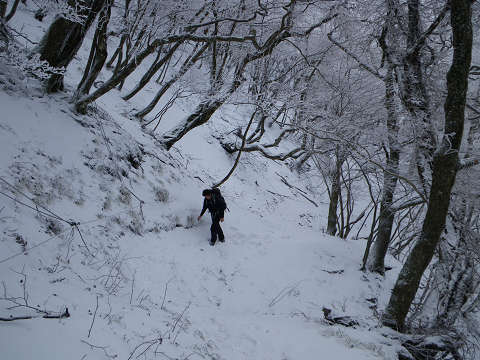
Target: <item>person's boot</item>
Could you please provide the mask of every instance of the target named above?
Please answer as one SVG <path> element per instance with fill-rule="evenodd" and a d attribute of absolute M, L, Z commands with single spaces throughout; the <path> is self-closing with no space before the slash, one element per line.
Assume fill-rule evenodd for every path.
<path fill-rule="evenodd" d="M 224 238 L 219 238 L 219 241 L 223 243 L 225 242 L 225 238 L 223 237 Z"/>
<path fill-rule="evenodd" d="M 216 245 L 215 244 L 215 241 L 214 240 L 210 240 L 209 244 L 212 246 Z"/>

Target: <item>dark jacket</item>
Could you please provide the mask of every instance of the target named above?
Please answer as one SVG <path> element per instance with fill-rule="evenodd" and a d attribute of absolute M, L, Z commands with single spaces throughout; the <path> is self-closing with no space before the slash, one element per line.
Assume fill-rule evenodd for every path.
<path fill-rule="evenodd" d="M 209 211 L 212 215 L 212 217 L 218 217 L 219 219 L 224 217 L 224 212 L 225 208 L 224 203 L 212 195 L 212 196 L 208 201 L 205 197 L 204 200 L 203 207 L 200 216 L 202 216 L 208 208 Z"/>

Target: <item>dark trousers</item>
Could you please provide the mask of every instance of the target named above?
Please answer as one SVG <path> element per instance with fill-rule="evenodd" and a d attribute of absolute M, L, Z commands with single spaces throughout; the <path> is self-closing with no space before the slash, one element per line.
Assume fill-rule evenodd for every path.
<path fill-rule="evenodd" d="M 211 233 L 211 243 L 215 243 L 217 239 L 217 235 L 220 240 L 223 240 L 224 238 L 223 230 L 222 229 L 219 222 L 220 221 L 220 217 L 216 215 L 212 214 L 211 213 L 212 222 L 211 229 L 210 227 Z"/>

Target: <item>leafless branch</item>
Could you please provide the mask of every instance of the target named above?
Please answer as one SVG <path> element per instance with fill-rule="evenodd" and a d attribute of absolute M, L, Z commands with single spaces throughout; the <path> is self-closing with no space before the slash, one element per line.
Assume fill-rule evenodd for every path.
<path fill-rule="evenodd" d="M 257 112 L 256 110 L 255 112 L 253 112 L 242 137 L 242 142 L 239 150 L 238 151 L 236 159 L 231 169 L 223 179 L 217 183 L 213 185 L 213 188 L 216 188 L 220 186 L 226 182 L 233 173 L 237 166 L 239 162 L 241 155 L 242 152 L 245 146 L 248 132 Z"/>
<path fill-rule="evenodd" d="M 166 299 L 167 291 L 169 283 L 174 279 L 172 278 L 170 278 L 165 284 L 164 293 L 160 309 L 163 310 L 164 308 L 165 301 Z"/>
<path fill-rule="evenodd" d="M 420 205 L 425 203 L 425 200 L 423 199 L 417 199 L 419 200 L 415 200 L 409 201 L 405 203 L 395 207 L 391 209 L 392 212 L 396 212 L 407 209 L 408 208 Z"/>
<path fill-rule="evenodd" d="M 170 332 L 172 334 L 174 333 L 177 326 L 180 321 L 183 317 L 186 311 L 187 311 L 191 304 L 191 302 L 189 302 L 185 307 L 181 313 L 179 315 L 175 321 L 172 328 Z"/>
<path fill-rule="evenodd" d="M 304 34 L 303 32 L 303 36 L 307 36 L 310 35 L 311 32 L 325 24 L 329 22 L 338 16 L 338 14 L 334 14 L 325 18 L 321 21 L 320 22 L 313 25 L 306 30 Z"/>
<path fill-rule="evenodd" d="M 95 321 L 98 308 L 98 294 L 96 297 L 96 306 L 93 317 L 91 324 L 89 329 L 87 338 L 89 338 L 91 334 L 92 329 Z"/>
<path fill-rule="evenodd" d="M 314 201 L 307 197 L 305 191 L 293 185 L 289 184 L 285 177 L 281 176 L 280 174 L 276 173 L 281 179 L 282 182 L 291 189 L 294 189 L 298 191 L 302 197 L 303 197 L 311 203 L 316 207 L 319 207 L 319 205 Z"/>
<path fill-rule="evenodd" d="M 257 10 L 250 18 L 242 19 L 238 19 L 226 17 L 224 18 L 214 20 L 199 24 L 195 24 L 189 25 L 184 29 L 187 31 L 191 31 L 201 27 L 203 27 L 216 24 L 223 22 L 244 23 L 252 21 L 256 19 L 257 15 L 262 15 L 264 14 Z"/>
<path fill-rule="evenodd" d="M 98 349 L 102 350 L 107 357 L 113 359 L 117 358 L 118 355 L 116 354 L 112 354 L 114 355 L 109 354 L 107 350 L 109 348 L 106 346 L 100 346 L 92 344 L 82 339 L 81 342 L 86 344 L 87 345 L 92 349 Z"/>
<path fill-rule="evenodd" d="M 127 360 L 128 360 L 132 359 L 136 352 L 143 346 L 145 346 L 145 348 L 135 357 L 137 358 L 146 353 L 151 347 L 155 345 L 159 345 L 163 343 L 163 341 L 162 337 L 156 337 L 155 339 L 151 340 L 145 341 L 136 346 L 130 354 Z"/>
<path fill-rule="evenodd" d="M 133 293 L 134 291 L 135 280 L 136 270 L 135 271 L 132 278 L 132 283 L 130 295 L 130 299 L 129 303 L 132 304 Z"/>
<path fill-rule="evenodd" d="M 383 81 L 384 79 L 385 78 L 374 69 L 367 65 L 359 59 L 359 57 L 349 50 L 344 46 L 334 39 L 331 32 L 327 34 L 328 39 L 336 46 L 346 54 L 356 61 L 362 69 L 366 70 L 377 78 Z"/>
<path fill-rule="evenodd" d="M 450 9 L 450 1 L 446 1 L 446 2 L 443 8 L 440 13 L 425 32 L 420 36 L 416 42 L 411 48 L 407 49 L 406 56 L 404 57 L 408 57 L 410 56 L 419 50 L 424 44 L 426 40 L 433 32 L 443 20 Z"/>
<path fill-rule="evenodd" d="M 11 8 L 10 12 L 4 17 L 5 22 L 7 22 L 15 15 L 18 5 L 20 1 L 21 0 L 15 0 L 14 3 Z"/>

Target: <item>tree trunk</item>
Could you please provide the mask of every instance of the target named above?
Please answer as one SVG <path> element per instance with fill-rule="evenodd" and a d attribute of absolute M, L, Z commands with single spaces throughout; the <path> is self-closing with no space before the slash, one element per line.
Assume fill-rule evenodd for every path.
<path fill-rule="evenodd" d="M 159 42 L 153 42 L 144 50 L 133 59 L 129 63 L 129 64 L 120 70 L 117 74 L 113 74 L 104 84 L 91 94 L 81 97 L 77 102 L 75 106 L 77 111 L 81 113 L 85 113 L 87 108 L 88 104 L 94 101 L 112 89 L 123 80 L 127 78 L 143 61 L 148 56 L 153 53 L 158 46 L 159 46 Z"/>
<path fill-rule="evenodd" d="M 161 98 L 175 82 L 183 76 L 199 59 L 204 52 L 209 46 L 208 42 L 200 48 L 197 53 L 190 57 L 184 62 L 179 70 L 167 83 L 163 85 L 152 100 L 146 107 L 135 114 L 138 117 L 142 118 L 153 110 Z M 153 72 L 150 77 L 153 76 Z"/>
<path fill-rule="evenodd" d="M 127 38 L 125 56 L 125 58 L 122 62 L 121 59 L 122 59 L 119 55 L 119 59 L 116 66 L 115 71 L 117 71 L 127 65 L 130 60 L 132 56 L 136 51 L 138 47 L 142 44 L 142 40 L 145 34 L 145 30 L 147 26 L 148 25 L 144 25 L 144 26 L 140 32 L 137 37 L 137 39 L 133 47 L 132 47 L 131 43 L 130 38 Z M 124 78 L 118 85 L 118 90 L 121 91 L 123 87 L 125 80 Z M 123 54 L 123 52 L 120 53 Z"/>
<path fill-rule="evenodd" d="M 293 1 L 292 8 L 288 8 L 288 12 L 284 16 L 281 26 L 281 30 L 277 30 L 271 34 L 260 49 L 253 53 L 247 53 L 240 61 L 236 67 L 233 79 L 228 89 L 221 92 L 220 98 L 205 101 L 198 106 L 194 113 L 186 118 L 177 126 L 164 135 L 162 141 L 168 150 L 187 133 L 191 130 L 207 122 L 218 108 L 220 108 L 228 99 L 240 86 L 245 81 L 244 72 L 249 63 L 267 56 L 271 55 L 276 46 L 291 35 L 289 31 L 292 25 L 291 17 L 292 15 Z"/>
<path fill-rule="evenodd" d="M 408 0 L 408 22 L 407 45 L 407 55 L 404 62 L 404 92 L 403 100 L 407 110 L 414 120 L 417 134 L 416 139 L 415 159 L 417 170 L 424 192 L 428 193 L 426 186 L 427 180 L 425 172 L 431 168 L 431 161 L 435 145 L 435 136 L 432 130 L 431 121 L 430 100 L 425 86 L 424 75 L 424 67 L 421 60 L 421 52 L 423 44 L 414 51 L 408 52 L 412 49 L 414 49 L 421 36 L 420 19 L 420 0 Z"/>
<path fill-rule="evenodd" d="M 123 50 L 124 43 L 126 39 L 126 35 L 123 34 L 121 37 L 119 44 L 108 62 L 107 61 L 106 67 L 110 70 L 113 66 L 114 61 L 120 56 L 120 54 Z M 121 59 L 120 62 L 121 64 Z"/>
<path fill-rule="evenodd" d="M 234 75 L 234 79 L 229 89 L 227 89 L 221 98 L 205 101 L 198 105 L 195 111 L 178 125 L 162 136 L 162 142 L 164 143 L 167 150 L 168 150 L 187 133 L 191 130 L 207 122 L 211 117 L 240 86 L 244 80 L 243 75 L 245 69 L 249 62 L 257 58 L 247 55 L 241 61 L 238 65 Z"/>
<path fill-rule="evenodd" d="M 442 279 L 448 284 L 441 290 L 445 290 L 440 295 L 445 297 L 437 307 L 439 313 L 436 320 L 436 327 L 450 330 L 460 315 L 462 308 L 468 300 L 469 296 L 474 288 L 475 278 L 475 269 L 472 257 L 468 252 L 464 239 L 461 238 L 458 251 L 462 253 L 456 255 L 452 264 L 444 267 L 449 273 Z"/>
<path fill-rule="evenodd" d="M 107 57 L 107 29 L 111 13 L 111 8 L 113 4 L 113 0 L 107 0 L 107 1 L 99 16 L 97 28 L 93 39 L 89 59 L 86 66 L 83 77 L 78 86 L 75 98 L 88 94 L 93 84 L 101 70 L 102 69 Z"/>
<path fill-rule="evenodd" d="M 234 92 L 238 89 L 245 79 L 243 76 L 245 69 L 249 63 L 269 55 L 273 52 L 274 48 L 290 35 L 287 31 L 273 33 L 267 41 L 268 45 L 263 48 L 259 51 L 255 53 L 250 53 L 246 54 L 237 66 L 233 78 L 233 80 L 229 88 L 223 92 L 220 98 L 203 102 L 199 105 L 193 114 L 189 116 L 181 123 L 164 135 L 162 141 L 165 145 L 166 149 L 168 150 L 187 133 L 191 130 L 207 122 L 218 108 L 220 108 Z"/>
<path fill-rule="evenodd" d="M 377 218 L 378 204 L 374 202 L 374 209 L 372 222 L 369 235 L 367 239 L 367 242 L 362 261 L 362 265 L 361 270 L 364 271 L 366 270 L 368 260 L 370 252 L 371 245 L 372 245 L 375 234 L 375 226 L 377 222 Z M 367 217 L 368 219 L 368 214 Z"/>
<path fill-rule="evenodd" d="M 158 50 L 156 58 L 151 66 L 147 72 L 143 76 L 137 84 L 134 89 L 130 91 L 127 95 L 123 96 L 123 100 L 129 100 L 144 88 L 159 69 L 166 64 L 167 61 L 169 61 L 175 52 L 182 43 L 183 42 L 178 42 L 172 46 L 166 54 L 161 58 L 160 57 L 162 54 L 162 47 Z"/>
<path fill-rule="evenodd" d="M 337 147 L 336 155 L 335 168 L 335 172 L 332 178 L 332 189 L 330 195 L 329 209 L 327 221 L 327 234 L 334 236 L 337 231 L 337 210 L 340 192 L 341 190 L 341 176 L 342 166 L 345 159 L 344 158 L 343 154 L 341 154 L 341 150 Z"/>
<path fill-rule="evenodd" d="M 6 27 L 5 15 L 6 11 L 8 5 L 6 0 L 0 0 L 0 52 L 6 51 L 8 48 L 10 37 L 8 31 Z"/>
<path fill-rule="evenodd" d="M 5 22 L 7 22 L 12 19 L 16 12 L 18 5 L 20 1 L 21 0 L 15 0 L 13 5 L 9 13 L 5 17 Z M 0 16 L 0 17 L 4 17 L 2 16 Z M 1 9 L 0 12 L 1 14 Z"/>
<path fill-rule="evenodd" d="M 76 110 L 81 113 L 86 111 L 88 104 L 94 101 L 109 91 L 122 82 L 150 55 L 161 46 L 174 43 L 182 42 L 185 40 L 180 36 L 176 38 L 173 36 L 169 38 L 157 39 L 152 42 L 125 65 L 121 67 L 116 68 L 112 76 L 99 88 L 93 93 L 87 96 L 82 97 L 76 104 Z M 121 63 L 122 51 L 119 54 L 119 59 L 117 65 Z M 200 10 L 197 15 L 204 10 Z"/>
<path fill-rule="evenodd" d="M 37 51 L 40 55 L 40 60 L 46 60 L 50 66 L 59 68 L 63 67 L 67 67 L 78 51 L 81 46 L 86 33 L 98 13 L 104 5 L 105 0 L 90 0 L 86 3 L 82 3 L 79 9 L 78 15 L 87 17 L 83 23 L 74 22 L 59 16 L 54 20 L 38 45 Z M 54 92 L 63 90 L 63 75 L 59 74 L 54 74 L 49 79 L 46 86 L 47 92 Z M 75 6 L 79 0 L 75 0 L 72 5 Z"/>
<path fill-rule="evenodd" d="M 123 97 L 124 100 L 128 100 L 137 94 L 151 79 L 159 69 L 167 63 L 171 59 L 175 52 L 182 43 L 183 42 L 178 42 L 171 47 L 164 57 L 157 61 L 153 63 L 149 70 L 144 74 L 142 78 L 132 91 Z M 168 67 L 168 63 L 166 66 Z"/>
<path fill-rule="evenodd" d="M 123 48 L 124 44 L 128 37 L 127 30 L 124 28 L 122 32 L 121 38 L 118 46 L 111 58 L 107 63 L 106 67 L 109 68 L 113 67 L 113 63 L 117 57 L 118 55 L 119 59 L 119 60 L 116 67 L 115 72 L 117 71 L 122 61 L 121 58 L 121 54 L 123 54 Z M 131 1 L 132 0 L 125 0 L 124 14 L 123 15 L 124 25 L 126 26 L 128 23 L 127 19 L 128 19 L 129 8 Z"/>
<path fill-rule="evenodd" d="M 150 69 L 144 75 L 140 81 L 134 89 L 128 94 L 123 97 L 124 100 L 128 100 L 134 96 L 146 85 L 162 66 L 166 65 L 168 67 L 167 61 L 170 61 L 174 54 L 178 48 L 184 42 L 178 42 L 173 45 L 164 57 L 159 61 L 154 63 Z M 200 9 L 194 16 L 191 20 L 192 21 L 198 16 L 202 13 L 203 9 Z M 149 111 L 142 115 L 135 115 L 142 117 L 146 115 L 147 113 L 151 111 L 158 101 L 158 99 L 153 106 Z M 191 30 L 187 33 L 194 33 L 196 30 Z M 160 73 L 159 79 L 162 75 Z"/>
<path fill-rule="evenodd" d="M 389 63 L 389 68 L 385 78 L 385 106 L 387 110 L 387 125 L 389 148 L 389 153 L 387 157 L 386 169 L 383 173 L 383 190 L 380 209 L 377 237 L 373 245 L 372 257 L 369 261 L 368 267 L 370 271 L 376 272 L 383 275 L 385 271 L 384 261 L 390 241 L 394 218 L 394 213 L 392 209 L 393 199 L 398 179 L 397 175 L 399 170 L 400 146 L 398 142 L 398 132 L 399 130 L 395 111 L 393 66 Z"/>
<path fill-rule="evenodd" d="M 0 19 L 4 19 L 5 17 L 6 12 L 8 4 L 9 3 L 5 0 L 0 0 Z"/>
<path fill-rule="evenodd" d="M 168 150 L 187 133 L 191 130 L 207 122 L 218 108 L 220 108 L 226 100 L 228 98 L 222 98 L 222 99 L 210 101 L 203 102 L 197 106 L 196 110 L 190 115 L 180 124 L 176 127 L 171 130 L 162 137 L 162 141 L 164 144 L 166 149 Z"/>
<path fill-rule="evenodd" d="M 415 297 L 422 275 L 429 264 L 440 239 L 441 234 L 444 228 L 450 200 L 451 190 L 455 180 L 459 156 L 458 155 L 463 133 L 465 106 L 468 84 L 468 77 L 471 61 L 472 45 L 471 0 L 451 0 L 451 24 L 453 36 L 453 58 L 451 67 L 447 75 L 447 95 L 444 107 L 445 111 L 445 127 L 441 147 L 434 153 L 433 162 L 432 183 L 427 211 L 424 221 L 420 237 L 409 254 L 396 282 L 382 320 L 383 324 L 400 331 L 405 331 L 405 320 L 411 304 Z"/>

